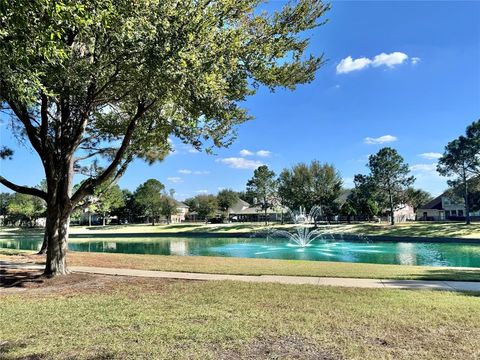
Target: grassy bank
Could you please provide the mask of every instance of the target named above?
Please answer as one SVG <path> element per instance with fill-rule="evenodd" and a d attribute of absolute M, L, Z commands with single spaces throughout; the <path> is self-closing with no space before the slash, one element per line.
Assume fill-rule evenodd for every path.
<path fill-rule="evenodd" d="M 232 258 L 191 256 L 170 256 L 74 252 L 73 252 L 69 252 L 68 257 L 68 264 L 76 266 L 92 266 L 164 271 L 252 275 L 279 275 L 302 276 L 338 277 L 391 279 L 448 280 L 480 281 L 480 269 L 474 270 L 457 268 L 391 265 L 354 263 L 287 260 Z M 14 261 L 44 263 L 44 257 L 22 252 L 17 254 L 12 251 L 2 254 L 0 250 L 0 259 Z"/>
<path fill-rule="evenodd" d="M 67 277 L 46 280 L 20 292 L 7 295 L 0 290 L 0 316 L 2 323 L 0 330 L 0 359 L 67 359 L 117 359 L 136 358 L 177 359 L 272 359 L 276 358 L 321 359 L 410 359 L 414 358 L 435 359 L 474 359 L 480 357 L 480 313 L 479 298 L 472 295 L 446 292 L 349 289 L 271 284 L 253 284 L 230 282 L 187 282 L 117 277 L 105 277 L 75 274 Z"/>
<path fill-rule="evenodd" d="M 410 222 L 391 226 L 384 223 L 372 223 L 329 225 L 325 227 L 334 233 L 341 233 L 386 236 L 439 237 L 480 238 L 480 224 L 476 224 L 466 225 L 462 223 L 439 223 L 417 222 Z M 103 227 L 99 226 L 91 227 L 71 227 L 71 234 L 86 234 L 90 233 L 94 234 L 109 233 L 129 233 L 136 234 L 144 232 L 174 233 L 177 232 L 208 232 L 216 234 L 229 233 L 239 233 L 261 231 L 267 228 L 262 224 L 223 224 L 217 225 L 207 224 L 173 224 L 156 226 L 142 225 L 111 226 Z M 291 228 L 293 225 L 274 225 L 277 227 Z"/>
<path fill-rule="evenodd" d="M 393 226 L 383 223 L 368 223 L 352 224 L 330 225 L 322 225 L 328 231 L 334 233 L 341 233 L 363 235 L 381 236 L 424 237 L 447 237 L 480 239 L 480 223 L 475 223 L 470 225 L 466 225 L 462 223 L 440 223 L 418 222 L 399 223 Z M 158 225 L 157 226 L 145 225 L 118 225 L 96 226 L 89 227 L 81 226 L 72 226 L 70 229 L 70 234 L 77 235 L 125 234 L 135 236 L 141 236 L 141 234 L 154 233 L 165 234 L 186 233 L 204 233 L 219 234 L 252 233 L 258 231 L 262 231 L 268 228 L 264 224 L 258 223 L 246 223 L 220 224 L 186 223 L 184 224 Z M 33 235 L 41 233 L 41 229 L 26 230 L 22 229 L 0 228 L 0 237 L 7 237 L 13 235 Z M 284 225 L 274 224 L 275 228 L 283 228 L 288 229 L 293 227 L 293 225 Z"/>

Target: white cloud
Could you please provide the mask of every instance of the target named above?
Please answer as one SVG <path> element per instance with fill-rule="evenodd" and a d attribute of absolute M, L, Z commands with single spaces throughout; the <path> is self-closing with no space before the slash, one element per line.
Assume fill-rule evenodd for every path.
<path fill-rule="evenodd" d="M 421 61 L 421 58 L 417 57 L 413 57 L 411 58 L 411 62 L 414 66 L 415 65 Z"/>
<path fill-rule="evenodd" d="M 189 148 L 188 151 L 188 153 L 195 154 L 199 153 L 201 151 L 196 150 L 198 149 L 193 148 Z"/>
<path fill-rule="evenodd" d="M 256 152 L 256 155 L 260 157 L 269 157 L 271 154 L 271 152 L 267 150 L 260 150 Z"/>
<path fill-rule="evenodd" d="M 175 183 L 179 183 L 183 182 L 182 178 L 180 177 L 167 177 L 167 180 L 170 182 Z"/>
<path fill-rule="evenodd" d="M 364 140 L 365 143 L 368 144 L 382 144 L 397 141 L 397 137 L 390 135 L 384 135 L 376 138 L 368 137 L 367 136 Z"/>
<path fill-rule="evenodd" d="M 239 152 L 242 157 L 249 156 L 253 155 L 254 153 L 252 151 L 245 149 L 243 149 Z"/>
<path fill-rule="evenodd" d="M 418 155 L 423 158 L 429 160 L 433 160 L 438 159 L 443 156 L 442 155 L 441 153 L 433 152 L 426 152 Z"/>
<path fill-rule="evenodd" d="M 337 74 L 348 73 L 354 71 L 362 70 L 370 65 L 372 61 L 369 59 L 364 57 L 356 59 L 353 59 L 350 55 L 346 58 L 342 59 L 338 65 L 337 64 L 336 70 Z"/>
<path fill-rule="evenodd" d="M 354 59 L 350 56 L 343 59 L 340 62 L 336 67 L 336 73 L 341 74 L 348 73 L 354 71 L 358 71 L 369 67 L 370 66 L 377 67 L 382 66 L 386 66 L 392 68 L 405 62 L 409 57 L 408 55 L 402 52 L 398 52 L 386 53 L 382 53 L 375 56 L 372 59 L 365 57 Z M 415 57 L 412 58 L 412 63 L 415 64 L 419 62 L 421 58 Z"/>
<path fill-rule="evenodd" d="M 437 173 L 436 169 L 437 165 L 435 164 L 424 164 L 420 163 L 422 164 L 415 164 L 410 166 L 410 170 L 414 172 L 429 173 L 433 174 L 434 172 L 435 174 Z"/>
<path fill-rule="evenodd" d="M 404 53 L 400 52 L 394 52 L 389 54 L 383 53 L 380 54 L 375 56 L 372 62 L 372 66 L 376 67 L 384 65 L 388 67 L 392 68 L 396 65 L 402 64 L 404 61 L 408 59 L 408 55 Z"/>
<path fill-rule="evenodd" d="M 245 159 L 245 158 L 234 157 L 230 157 L 228 158 L 218 159 L 215 161 L 223 163 L 227 165 L 232 168 L 243 169 L 255 169 L 264 164 L 261 161 Z"/>
<path fill-rule="evenodd" d="M 206 175 L 210 173 L 209 171 L 205 170 L 195 170 L 195 171 L 188 169 L 181 169 L 177 171 L 179 172 L 179 173 L 187 175 L 193 174 L 196 175 Z"/>
<path fill-rule="evenodd" d="M 196 193 L 199 194 L 208 194 L 208 190 L 204 189 L 200 190 L 197 190 Z"/>

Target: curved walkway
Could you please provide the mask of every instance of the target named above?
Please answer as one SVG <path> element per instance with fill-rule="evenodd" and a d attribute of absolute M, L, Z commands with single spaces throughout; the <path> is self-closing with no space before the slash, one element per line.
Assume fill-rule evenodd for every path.
<path fill-rule="evenodd" d="M 250 275 L 236 275 L 180 272 L 155 271 L 130 269 L 76 266 L 70 266 L 71 272 L 105 275 L 146 277 L 172 279 L 209 281 L 237 281 L 261 283 L 304 284 L 323 286 L 332 286 L 362 288 L 412 289 L 417 290 L 471 291 L 480 292 L 480 282 L 452 281 L 402 280 L 369 279 L 355 278 L 308 277 L 304 276 Z M 0 261 L 0 267 L 5 268 L 43 269 L 43 265 L 36 265 L 21 263 L 13 263 L 5 261 Z"/>

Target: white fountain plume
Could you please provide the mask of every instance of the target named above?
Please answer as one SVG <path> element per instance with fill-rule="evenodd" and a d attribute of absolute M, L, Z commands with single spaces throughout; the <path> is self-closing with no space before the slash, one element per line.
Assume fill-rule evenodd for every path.
<path fill-rule="evenodd" d="M 294 223 L 300 225 L 294 228 L 295 232 L 291 232 L 284 230 L 275 230 L 270 234 L 273 236 L 285 237 L 299 246 L 304 247 L 308 246 L 313 241 L 325 235 L 325 231 L 321 229 L 312 229 L 304 225 L 308 224 L 315 223 L 317 218 L 322 212 L 321 206 L 313 206 L 307 214 L 305 207 L 300 207 L 298 211 L 293 211 L 289 209 L 287 212 Z"/>

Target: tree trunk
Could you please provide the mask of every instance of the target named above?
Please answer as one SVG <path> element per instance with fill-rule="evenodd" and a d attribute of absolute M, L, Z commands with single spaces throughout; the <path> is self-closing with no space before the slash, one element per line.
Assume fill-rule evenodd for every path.
<path fill-rule="evenodd" d="M 268 225 L 268 220 L 267 216 L 268 208 L 265 208 L 265 225 Z"/>
<path fill-rule="evenodd" d="M 42 245 L 38 253 L 36 254 L 41 255 L 47 254 L 46 253 L 48 245 L 48 240 L 47 231 L 45 227 L 44 239 L 43 240 Z"/>
<path fill-rule="evenodd" d="M 102 219 L 102 226 L 105 226 L 106 224 L 106 214 L 104 211 Z"/>
<path fill-rule="evenodd" d="M 63 275 L 68 274 L 66 259 L 68 235 L 68 232 L 70 220 L 70 211 L 63 201 L 57 201 L 56 203 L 48 204 L 47 209 L 46 235 L 48 240 L 47 245 L 47 256 L 44 274 L 48 276 Z"/>
<path fill-rule="evenodd" d="M 155 226 L 155 217 L 156 216 L 152 215 L 152 226 Z"/>
<path fill-rule="evenodd" d="M 390 220 L 391 225 L 395 225 L 394 212 L 393 198 L 392 194 L 389 194 L 390 205 L 390 209 L 391 221 Z"/>
<path fill-rule="evenodd" d="M 470 210 L 469 197 L 468 180 L 466 179 L 465 168 L 464 170 L 463 179 L 464 187 L 464 191 L 465 211 L 465 220 L 467 225 L 470 225 L 471 221 L 470 216 Z"/>
<path fill-rule="evenodd" d="M 88 226 L 91 227 L 92 225 L 92 215 L 90 211 L 88 213 Z"/>

